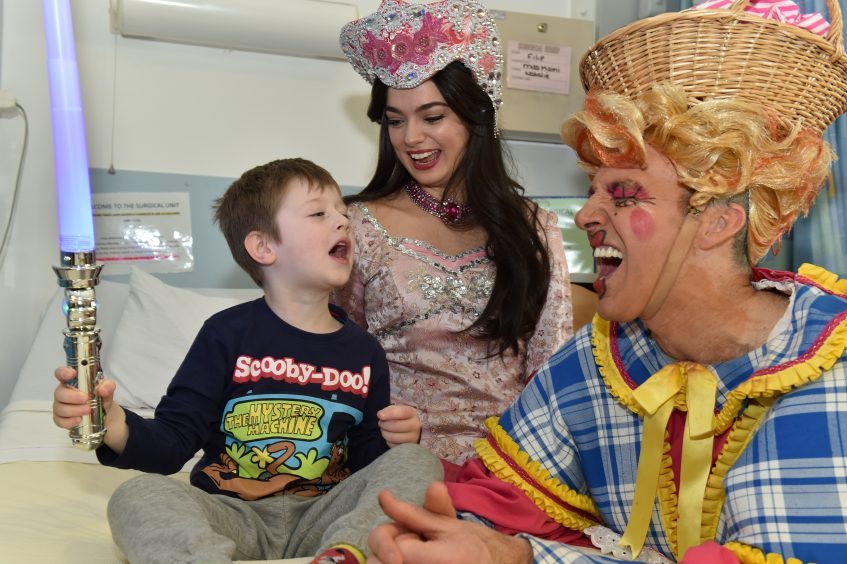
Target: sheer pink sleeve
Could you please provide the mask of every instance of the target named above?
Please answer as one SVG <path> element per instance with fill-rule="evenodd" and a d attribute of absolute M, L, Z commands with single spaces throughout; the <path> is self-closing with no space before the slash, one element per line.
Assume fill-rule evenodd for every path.
<path fill-rule="evenodd" d="M 363 270 L 369 261 L 365 255 L 368 249 L 363 222 L 367 221 L 357 206 L 349 205 L 348 210 L 350 221 L 351 236 L 355 244 L 355 257 L 350 279 L 344 287 L 336 289 L 330 294 L 330 302 L 342 308 L 347 314 L 349 318 L 361 327 L 367 330 L 368 326 L 366 315 L 365 290 L 365 282 L 367 278 Z"/>
<path fill-rule="evenodd" d="M 534 333 L 527 344 L 527 378 L 532 374 L 555 352 L 573 336 L 573 323 L 570 281 L 561 232 L 557 224 L 556 214 L 540 209 L 538 211 L 549 251 L 551 266 L 551 276 L 546 301 Z"/>

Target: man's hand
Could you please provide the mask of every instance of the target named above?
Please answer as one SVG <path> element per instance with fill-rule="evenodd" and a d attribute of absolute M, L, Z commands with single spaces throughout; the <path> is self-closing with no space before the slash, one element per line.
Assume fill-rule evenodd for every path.
<path fill-rule="evenodd" d="M 473 562 L 487 564 L 515 564 L 532 562 L 532 551 L 528 541 L 505 535 L 482 525 L 458 520 L 445 485 L 436 481 L 428 488 L 423 508 L 401 501 L 385 490 L 379 493 L 380 503 L 384 511 L 394 522 L 378 526 L 370 535 L 369 543 L 372 553 L 367 561 L 371 564 L 440 564 Z"/>

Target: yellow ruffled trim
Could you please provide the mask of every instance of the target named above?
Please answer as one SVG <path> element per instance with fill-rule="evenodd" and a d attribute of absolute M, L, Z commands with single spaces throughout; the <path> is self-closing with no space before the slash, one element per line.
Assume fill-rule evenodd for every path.
<path fill-rule="evenodd" d="M 751 401 L 728 435 L 723 447 L 716 460 L 707 482 L 704 494 L 703 514 L 701 522 L 701 539 L 712 539 L 716 537 L 720 516 L 725 500 L 724 478 L 749 444 L 760 421 L 768 412 L 776 398 L 764 398 Z"/>
<path fill-rule="evenodd" d="M 671 451 L 669 437 L 666 431 L 663 448 L 662 467 L 659 475 L 657 495 L 659 500 L 660 514 L 662 523 L 667 535 L 668 544 L 676 557 L 677 548 L 678 514 L 678 499 L 672 466 Z"/>
<path fill-rule="evenodd" d="M 607 387 L 616 399 L 631 411 L 643 417 L 647 412 L 636 402 L 631 388 L 626 383 L 615 365 L 610 346 L 610 332 L 611 322 L 595 314 L 592 323 L 592 349 L 596 364 Z"/>
<path fill-rule="evenodd" d="M 821 267 L 807 263 L 803 263 L 798 270 L 798 274 L 807 278 L 813 281 L 818 285 L 827 290 L 836 294 L 847 295 L 847 279 L 840 280 L 836 274 L 832 273 Z"/>
<path fill-rule="evenodd" d="M 769 553 L 765 555 L 762 550 L 739 542 L 732 541 L 723 546 L 732 551 L 742 564 L 804 564 L 801 560 L 791 557 L 785 560 L 781 555 L 774 553 Z"/>
<path fill-rule="evenodd" d="M 803 385 L 816 380 L 839 360 L 847 347 L 847 319 L 835 326 L 825 341 L 812 356 L 803 362 L 789 366 L 779 371 L 764 374 L 748 379 L 728 394 L 726 403 L 716 418 L 716 433 L 722 433 L 731 426 L 745 400 L 749 398 L 777 397 Z"/>
<path fill-rule="evenodd" d="M 498 447 L 524 472 L 553 495 L 569 505 L 596 517 L 596 521 L 562 507 L 557 501 L 518 474 L 484 438 L 476 441 L 475 448 L 483 463 L 496 477 L 519 488 L 546 514 L 559 523 L 570 529 L 581 531 L 589 527 L 603 523 L 592 497 L 576 492 L 559 481 L 537 462 L 530 459 L 527 453 L 521 450 L 517 444 L 499 424 L 497 416 L 486 419 L 485 424 Z"/>

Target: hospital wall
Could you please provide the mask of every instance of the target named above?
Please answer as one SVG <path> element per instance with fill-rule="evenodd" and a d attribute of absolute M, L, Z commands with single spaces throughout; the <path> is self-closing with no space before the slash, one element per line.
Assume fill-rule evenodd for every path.
<path fill-rule="evenodd" d="M 109 32 L 109 0 L 71 0 L 92 177 L 114 184 L 149 173 L 169 177 L 232 178 L 254 165 L 285 156 L 303 156 L 328 168 L 342 185 L 354 190 L 366 183 L 375 163 L 376 127 L 365 119 L 369 88 L 345 62 L 224 50 L 124 38 Z M 13 94 L 28 114 L 29 134 L 18 204 L 12 225 L 10 242 L 0 267 L 0 360 L 0 407 L 5 405 L 42 315 L 62 315 L 44 308 L 58 287 L 51 267 L 59 262 L 52 146 L 41 2 L 34 0 L 0 0 L 0 88 Z M 509 141 L 521 179 L 531 195 L 560 195 L 585 191 L 571 152 L 561 145 Z M 22 145 L 22 119 L 0 119 L 0 209 L 7 210 Z M 488 0 L 491 8 L 593 20 L 597 5 L 594 0 Z M 362 15 L 376 9 L 379 0 L 357 0 Z M 201 216 L 211 227 L 205 202 L 204 209 L 192 209 L 192 217 Z M 56 347 L 61 347 L 62 335 L 56 335 Z M 224 251 L 217 260 L 230 261 Z M 129 183 L 141 191 L 146 186 Z M 114 166 L 114 176 L 105 172 Z"/>

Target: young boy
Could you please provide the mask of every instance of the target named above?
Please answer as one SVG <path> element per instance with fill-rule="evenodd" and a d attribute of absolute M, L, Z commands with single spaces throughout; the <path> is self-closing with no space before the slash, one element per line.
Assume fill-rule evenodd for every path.
<path fill-rule="evenodd" d="M 245 172 L 216 203 L 215 216 L 236 261 L 264 291 L 264 297 L 217 313 L 204 324 L 150 421 L 112 402 L 116 383 L 107 379 L 96 390 L 105 403 L 107 434 L 96 455 L 102 464 L 164 474 L 176 472 L 202 447 L 204 455 L 191 472 L 191 486 L 153 473 L 122 483 L 109 502 L 108 515 L 114 539 L 132 562 L 211 562 L 317 555 L 315 562 L 364 562 L 369 530 L 386 519 L 378 505 L 377 494 L 383 487 L 421 505 L 428 482 L 442 478 L 439 460 L 417 444 L 407 444 L 388 452 L 389 445 L 418 442 L 421 424 L 414 408 L 388 405 L 389 383 L 385 353 L 375 339 L 328 302 L 329 291 L 348 282 L 354 253 L 346 210 L 337 184 L 326 170 L 304 159 L 277 160 Z M 88 408 L 82 393 L 61 383 L 55 391 L 54 420 L 62 428 L 74 427 Z M 55 370 L 60 383 L 73 377 L 74 370 L 65 367 Z"/>

